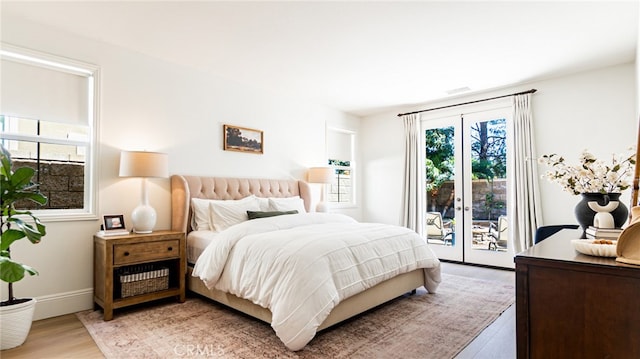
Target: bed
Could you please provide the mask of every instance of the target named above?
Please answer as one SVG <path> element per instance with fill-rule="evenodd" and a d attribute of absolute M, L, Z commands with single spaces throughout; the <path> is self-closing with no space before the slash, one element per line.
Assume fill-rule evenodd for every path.
<path fill-rule="evenodd" d="M 308 213 L 311 205 L 311 188 L 305 181 L 191 176 L 173 175 L 171 179 L 172 230 L 186 232 L 188 261 L 187 276 L 187 289 L 263 321 L 270 323 L 285 346 L 291 350 L 300 350 L 312 339 L 315 333 L 420 287 L 425 286 L 430 293 L 434 293 L 440 281 L 440 263 L 424 241 L 426 250 L 421 247 L 412 249 L 418 257 L 415 264 L 403 263 L 407 271 L 395 269 L 384 276 L 392 276 L 372 285 L 360 284 L 349 290 L 357 292 L 346 294 L 340 292 L 340 298 L 335 297 L 307 322 L 300 324 L 300 318 L 291 318 L 293 305 L 285 305 L 284 317 L 294 323 L 283 323 L 282 305 L 275 306 L 252 297 L 244 300 L 242 289 L 226 288 L 224 283 L 238 280 L 238 276 L 224 279 L 223 276 L 233 276 L 230 268 L 239 264 L 226 263 L 223 267 L 219 247 L 227 248 L 224 256 L 236 255 L 244 241 L 254 237 L 271 236 L 269 241 L 277 242 L 285 232 L 297 231 L 299 226 L 306 230 L 312 227 L 321 235 L 330 236 L 329 232 L 317 228 L 367 227 L 372 233 L 407 230 L 401 227 L 376 224 L 356 224 L 348 217 L 337 214 Z M 294 214 L 243 222 L 229 227 L 220 227 L 221 231 L 211 231 L 201 230 L 202 208 L 195 205 L 202 202 L 235 204 L 245 201 L 254 207 L 254 200 L 261 205 L 268 200 L 271 205 L 281 203 L 300 203 L 297 211 L 281 211 Z M 241 238 L 251 231 L 263 231 L 253 227 L 269 229 L 277 227 L 280 232 L 258 233 Z M 306 291 L 287 289 L 285 296 L 297 295 Z M 202 274 L 214 271 L 217 275 L 210 280 Z M 294 242 L 307 235 L 293 234 Z M 325 242 L 319 241 L 312 244 L 326 246 Z M 300 306 L 315 301 L 306 299 Z M 262 260 L 254 260 L 247 263 L 262 263 Z M 270 213 L 274 211 L 257 211 L 255 213 Z M 252 285 L 247 285 L 251 291 L 255 291 Z M 218 228 L 211 220 L 210 226 Z M 193 276 L 194 268 L 199 277 Z M 219 243 L 230 243 L 223 247 Z M 204 256 L 213 258 L 205 261 Z M 287 333 L 294 330 L 296 334 Z"/>

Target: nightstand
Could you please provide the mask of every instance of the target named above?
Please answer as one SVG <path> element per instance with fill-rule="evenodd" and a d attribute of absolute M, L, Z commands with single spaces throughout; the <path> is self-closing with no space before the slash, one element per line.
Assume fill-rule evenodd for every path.
<path fill-rule="evenodd" d="M 155 231 L 149 234 L 130 234 L 118 236 L 94 236 L 94 304 L 103 308 L 105 321 L 111 320 L 113 316 L 113 310 L 119 308 L 163 298 L 175 296 L 181 302 L 185 302 L 186 245 L 184 233 L 172 231 Z"/>

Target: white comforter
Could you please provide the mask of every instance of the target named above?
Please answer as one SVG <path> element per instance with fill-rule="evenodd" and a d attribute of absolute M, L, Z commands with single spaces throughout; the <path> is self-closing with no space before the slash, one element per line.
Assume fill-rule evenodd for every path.
<path fill-rule="evenodd" d="M 434 293 L 440 281 L 440 263 L 423 239 L 414 232 L 403 227 L 370 223 L 359 223 L 349 217 L 339 214 L 310 213 L 258 219 L 240 223 L 220 232 L 200 256 L 195 265 L 193 275 L 201 278 L 208 287 L 231 293 L 268 309 L 272 312 L 272 326 L 280 339 L 290 350 L 300 350 L 314 337 L 316 330 L 338 303 L 347 298 L 394 276 L 420 268 L 425 268 L 425 287 L 430 293 Z"/>

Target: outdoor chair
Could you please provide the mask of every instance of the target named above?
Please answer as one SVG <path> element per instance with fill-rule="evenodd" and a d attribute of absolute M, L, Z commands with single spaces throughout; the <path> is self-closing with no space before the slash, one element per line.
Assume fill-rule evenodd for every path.
<path fill-rule="evenodd" d="M 445 227 L 441 213 L 437 212 L 427 212 L 426 230 L 427 234 L 427 239 L 433 239 L 442 240 L 446 246 L 448 242 L 453 245 L 453 234 L 450 229 Z"/>
<path fill-rule="evenodd" d="M 498 221 L 497 228 L 495 224 L 491 223 L 490 228 L 489 234 L 490 240 L 488 247 L 489 250 L 498 250 L 498 248 L 507 248 L 508 242 L 508 224 L 506 216 L 499 216 Z"/>

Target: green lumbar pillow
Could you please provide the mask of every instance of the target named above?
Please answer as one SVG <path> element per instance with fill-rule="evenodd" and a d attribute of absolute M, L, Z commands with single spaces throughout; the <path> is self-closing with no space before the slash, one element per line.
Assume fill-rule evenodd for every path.
<path fill-rule="evenodd" d="M 296 210 L 291 210 L 289 211 L 247 211 L 248 219 L 251 220 L 251 219 L 264 218 L 278 216 L 283 215 L 296 214 L 299 212 Z"/>

